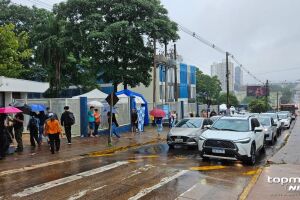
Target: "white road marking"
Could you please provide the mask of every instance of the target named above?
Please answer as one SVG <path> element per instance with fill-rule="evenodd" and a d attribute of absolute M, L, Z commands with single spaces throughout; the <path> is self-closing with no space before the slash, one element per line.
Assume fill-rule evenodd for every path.
<path fill-rule="evenodd" d="M 77 194 L 72 195 L 69 199 L 68 197 L 68 200 L 76 200 L 84 196 L 85 194 L 86 196 L 86 193 L 90 190 L 84 190 L 82 191 Z"/>
<path fill-rule="evenodd" d="M 157 184 L 148 188 L 141 190 L 139 193 L 132 197 L 127 200 L 137 200 L 153 191 L 153 190 L 157 189 L 173 180 L 183 175 L 189 171 L 187 170 L 183 170 L 181 171 L 176 174 L 172 176 L 161 179 L 161 181 Z"/>
<path fill-rule="evenodd" d="M 93 189 L 93 191 L 97 191 L 102 189 L 108 186 L 106 185 Z"/>
<path fill-rule="evenodd" d="M 0 176 L 9 175 L 20 172 L 23 172 L 31 170 L 45 167 L 58 164 L 62 164 L 63 163 L 75 161 L 84 158 L 82 157 L 76 157 L 71 159 L 65 160 L 60 160 L 44 163 L 39 164 L 30 166 L 17 169 L 14 169 L 0 172 Z"/>
<path fill-rule="evenodd" d="M 141 167 L 138 169 L 131 172 L 131 174 L 130 174 L 126 177 L 121 180 L 122 181 L 123 181 L 137 175 L 142 174 L 140 173 L 145 172 L 152 168 L 156 167 L 152 165 L 145 165 L 145 167 Z"/>
<path fill-rule="evenodd" d="M 27 196 L 55 187 L 71 182 L 87 177 L 103 172 L 110 170 L 129 163 L 130 162 L 125 161 L 122 161 L 101 167 L 95 169 L 80 173 L 67 177 L 59 179 L 42 184 L 31 187 L 26 189 L 21 192 L 11 195 L 14 197 L 23 197 Z"/>
<path fill-rule="evenodd" d="M 178 195 L 180 196 L 175 199 L 175 200 L 179 200 L 180 197 L 182 197 L 186 194 L 191 191 L 195 188 L 197 187 L 198 183 L 194 185 L 186 191 L 180 195 Z"/>

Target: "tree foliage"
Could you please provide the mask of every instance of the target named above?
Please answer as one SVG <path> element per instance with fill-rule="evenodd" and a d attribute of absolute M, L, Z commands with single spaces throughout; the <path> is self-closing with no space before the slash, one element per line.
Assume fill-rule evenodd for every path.
<path fill-rule="evenodd" d="M 249 107 L 248 107 L 250 111 L 250 112 L 254 113 L 258 113 L 267 112 L 269 110 L 269 106 L 267 105 L 265 100 L 263 99 L 256 99 L 254 100 L 249 103 Z"/>
<path fill-rule="evenodd" d="M 203 72 L 198 69 L 197 68 L 196 75 L 197 82 L 196 85 L 196 89 L 198 98 L 197 98 L 199 102 L 206 103 L 206 95 L 204 94 L 207 94 L 209 99 L 210 99 L 215 103 L 219 96 L 222 89 L 221 88 L 221 84 L 217 77 L 215 76 L 212 77 L 203 73 Z"/>
<path fill-rule="evenodd" d="M 69 37 L 69 49 L 74 50 L 74 56 L 77 60 L 83 57 L 89 57 L 91 63 L 96 69 L 98 77 L 102 79 L 106 82 L 112 82 L 115 87 L 121 83 L 134 87 L 142 83 L 147 86 L 151 80 L 151 70 L 153 54 L 153 48 L 151 42 L 154 36 L 161 42 L 166 42 L 178 39 L 177 30 L 177 25 L 168 18 L 167 11 L 158 0 L 133 0 L 129 1 L 117 0 L 113 1 L 109 0 L 96 0 L 92 1 L 84 0 L 69 0 L 69 1 L 61 3 L 55 8 L 55 12 L 60 20 L 67 20 L 66 31 Z"/>
<path fill-rule="evenodd" d="M 12 77 L 19 77 L 23 69 L 22 61 L 29 59 L 31 55 L 31 51 L 28 47 L 28 35 L 27 33 L 23 31 L 17 34 L 14 32 L 15 26 L 12 24 L 6 24 L 8 25 L 4 25 L 0 26 L 0 47 L 1 45 L 0 52 L 0 72 L 1 76 Z"/>
<path fill-rule="evenodd" d="M 229 105 L 231 106 L 235 106 L 236 108 L 239 104 L 239 102 L 237 98 L 233 93 L 229 93 Z M 219 97 L 218 100 L 218 104 L 226 104 L 227 102 L 227 95 L 226 93 L 222 93 Z"/>

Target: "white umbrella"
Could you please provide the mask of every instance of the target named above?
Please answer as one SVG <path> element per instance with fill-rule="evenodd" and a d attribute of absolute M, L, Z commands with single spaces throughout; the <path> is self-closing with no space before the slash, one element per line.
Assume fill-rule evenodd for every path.
<path fill-rule="evenodd" d="M 104 106 L 101 102 L 97 101 L 90 101 L 92 102 L 88 102 L 89 107 L 90 106 L 99 107 L 103 107 Z"/>

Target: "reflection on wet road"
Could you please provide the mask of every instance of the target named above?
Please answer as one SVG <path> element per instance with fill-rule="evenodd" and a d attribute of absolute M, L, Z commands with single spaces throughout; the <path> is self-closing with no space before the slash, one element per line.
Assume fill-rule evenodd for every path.
<path fill-rule="evenodd" d="M 41 168 L 0 176 L 0 183 L 2 187 L 0 194 L 0 199 L 67 199 L 71 200 L 80 199 L 129 199 L 133 200 L 138 199 L 161 199 L 165 200 L 172 199 L 237 199 L 251 178 L 256 172 L 260 166 L 264 165 L 269 157 L 279 150 L 289 132 L 284 131 L 275 146 L 267 147 L 266 154 L 259 157 L 257 166 L 245 166 L 239 161 L 234 162 L 230 161 L 212 160 L 204 162 L 198 154 L 197 149 L 190 149 L 177 147 L 169 151 L 168 144 L 162 143 L 144 146 L 139 148 L 113 154 L 101 154 L 96 152 L 81 159 L 75 159 L 69 162 L 61 163 Z"/>

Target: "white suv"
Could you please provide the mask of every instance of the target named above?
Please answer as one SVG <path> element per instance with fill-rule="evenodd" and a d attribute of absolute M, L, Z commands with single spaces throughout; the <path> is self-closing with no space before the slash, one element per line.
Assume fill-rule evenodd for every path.
<path fill-rule="evenodd" d="M 264 137 L 263 128 L 260 124 L 256 117 L 248 116 L 236 116 L 234 117 L 223 117 L 218 120 L 211 126 L 209 130 L 205 131 L 199 138 L 198 142 L 198 146 L 202 159 L 215 158 L 233 160 L 241 160 L 245 163 L 253 166 L 256 162 L 256 156 L 258 152 L 264 152 Z"/>

